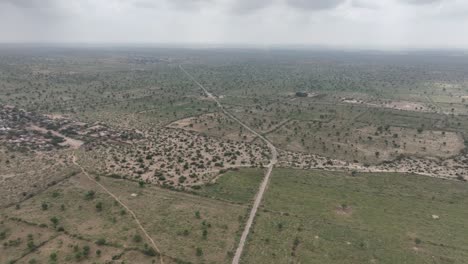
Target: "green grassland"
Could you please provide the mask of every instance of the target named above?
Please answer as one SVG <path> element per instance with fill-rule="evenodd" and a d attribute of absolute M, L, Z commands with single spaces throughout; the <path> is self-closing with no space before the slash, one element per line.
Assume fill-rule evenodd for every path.
<path fill-rule="evenodd" d="M 261 169 L 242 169 L 234 171 L 230 171 L 220 176 L 215 183 L 208 184 L 195 191 L 197 194 L 213 198 L 243 204 L 247 204 L 252 201 L 264 176 L 264 171 Z"/>
<path fill-rule="evenodd" d="M 145 244 L 149 244 L 129 213 L 98 187 L 82 175 L 76 175 L 19 204 L 1 211 L 3 221 L 0 227 L 0 232 L 5 232 L 2 242 L 16 241 L 20 237 L 19 243 L 0 249 L 0 254 L 4 257 L 2 261 L 34 258 L 44 264 L 54 251 L 59 257 L 58 263 L 73 263 L 83 261 L 109 261 L 113 259 L 126 260 L 131 264 L 133 259 L 140 259 L 142 263 L 160 263 L 158 258 L 145 255 Z M 196 195 L 172 191 L 148 185 L 142 187 L 136 182 L 99 176 L 99 181 L 134 211 L 145 228 L 161 250 L 166 263 L 229 263 L 245 215 L 248 209 L 248 204 L 255 194 L 263 174 L 262 170 L 254 169 L 246 169 L 239 171 L 229 171 L 218 183 L 204 187 L 197 191 L 200 195 Z M 28 248 L 27 244 L 29 232 L 34 237 L 35 248 Z M 92 252 L 86 256 L 74 256 L 82 253 L 82 247 L 88 245 Z M 103 252 L 98 256 L 94 253 L 98 249 Z M 32 229 L 24 231 L 21 226 Z M 57 218 L 57 223 L 52 222 L 52 218 Z M 79 249 L 73 250 L 76 245 Z"/>
<path fill-rule="evenodd" d="M 228 263 L 232 252 L 235 247 L 236 235 L 240 227 L 243 218 L 247 211 L 247 207 L 240 205 L 184 193 L 171 191 L 151 186 L 143 188 L 139 187 L 138 183 L 111 179 L 102 177 L 102 181 L 109 190 L 119 196 L 126 205 L 132 208 L 155 241 L 160 247 L 161 251 L 172 259 L 178 259 L 195 263 Z M 202 249 L 203 255 L 197 257 L 197 248 Z M 132 197 L 131 193 L 137 193 L 138 197 Z"/>
<path fill-rule="evenodd" d="M 317 171 L 306 171 L 286 169 L 276 169 L 273 174 L 270 185 L 249 240 L 243 263 L 429 263 L 464 263 L 468 257 L 467 239 L 465 235 L 467 231 L 466 221 L 468 213 L 465 209 L 468 198 L 468 187 L 462 183 L 412 175 L 394 174 L 361 173 L 354 176 L 346 173 Z M 434 219 L 432 215 L 437 215 L 440 219 Z"/>
<path fill-rule="evenodd" d="M 146 135 L 157 134 L 158 129 L 190 117 L 205 117 L 195 124 L 181 122 L 185 128 L 210 137 L 260 143 L 255 137 L 219 111 L 215 103 L 207 99 L 197 85 L 179 69 L 180 64 L 221 101 L 227 110 L 270 140 L 280 149 L 318 154 L 326 157 L 371 164 L 393 159 L 401 154 L 444 159 L 451 154 L 450 149 L 462 150 L 468 143 L 468 60 L 466 56 L 433 55 L 421 53 L 395 54 L 358 52 L 265 50 L 261 52 L 249 50 L 195 50 L 146 48 L 34 49 L 11 49 L 0 46 L 0 103 L 44 114 L 57 114 L 88 123 L 101 122 L 113 128 L 137 129 Z M 468 245 L 466 226 L 468 190 L 464 183 L 403 174 L 350 174 L 336 172 L 308 171 L 275 168 L 245 252 L 242 263 L 467 263 Z M 145 248 L 147 241 L 128 212 L 70 164 L 71 151 L 55 151 L 39 153 L 22 153 L 1 147 L 0 155 L 0 207 L 0 262 L 41 263 L 159 263 L 159 259 Z M 263 168 L 243 168 L 222 173 L 215 182 L 184 192 L 177 192 L 147 184 L 101 176 L 99 180 L 133 210 L 161 250 L 165 263 L 230 263 L 252 200 L 264 175 Z M 374 103 L 390 100 L 415 102 L 428 108 L 428 112 L 390 109 Z M 91 173 L 97 172 L 99 159 L 91 152 L 77 151 L 86 170 Z M 299 90 L 314 96 L 301 98 L 294 96 Z M 345 103 L 344 98 L 356 99 L 363 103 Z M 403 150 L 405 142 L 410 150 Z"/>

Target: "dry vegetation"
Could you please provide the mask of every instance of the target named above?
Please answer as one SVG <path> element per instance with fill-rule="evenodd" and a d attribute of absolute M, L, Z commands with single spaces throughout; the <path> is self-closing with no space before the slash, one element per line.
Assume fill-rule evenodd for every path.
<path fill-rule="evenodd" d="M 468 178 L 468 62 L 459 60 L 455 72 L 451 61 L 442 56 L 431 65 L 416 63 L 425 59 L 416 54 L 389 59 L 384 55 L 373 55 L 357 60 L 354 55 L 344 53 L 339 56 L 304 52 L 272 52 L 273 57 L 230 51 L 209 54 L 199 51 L 165 50 L 48 52 L 31 50 L 4 50 L 0 49 L 0 263 L 159 263 L 159 258 L 129 213 L 91 180 L 71 160 L 75 156 L 84 170 L 133 210 L 144 227 L 161 250 L 164 263 L 229 263 L 251 202 L 261 181 L 270 153 L 260 140 L 220 111 L 177 66 L 181 63 L 223 103 L 225 109 L 270 140 L 279 150 L 276 179 L 254 230 L 279 232 L 274 238 L 255 232 L 248 246 L 262 254 L 246 253 L 246 263 L 299 262 L 305 263 L 312 258 L 326 261 L 341 248 L 317 245 L 315 234 L 303 227 L 316 215 L 300 211 L 308 206 L 303 198 L 312 203 L 327 197 L 306 197 L 313 189 L 302 190 L 313 180 L 287 168 L 320 169 L 319 177 L 331 176 L 333 181 L 342 182 L 334 171 L 342 171 L 353 181 L 359 181 L 359 172 L 379 172 L 364 178 L 372 181 L 384 172 L 410 173 L 396 178 L 395 186 L 421 178 L 417 174 L 452 180 L 429 179 L 431 191 L 437 184 L 458 190 Z M 334 221 L 339 218 L 337 231 L 362 213 L 361 207 L 333 201 L 327 209 Z M 377 259 L 364 254 L 367 244 L 356 246 L 356 259 L 372 262 Z M 301 209 L 289 211 L 290 198 L 274 200 L 290 194 Z M 321 226 L 330 237 L 332 242 L 342 235 Z M 417 199 L 404 197 L 415 206 L 431 207 Z M 387 189 L 386 182 L 377 181 L 375 194 Z M 298 225 L 293 228 L 279 225 L 284 219 Z M 369 187 L 358 183 L 354 193 L 359 193 Z M 329 183 L 325 179 L 312 187 L 321 188 Z M 430 246 L 423 247 L 408 241 L 409 246 L 423 250 Z M 340 247 L 362 242 L 357 239 Z M 362 231 L 369 227 L 365 225 L 355 228 Z M 406 220 L 417 222 L 409 214 Z M 271 251 L 280 251 L 278 259 Z M 307 235 L 307 240 L 300 237 L 301 232 Z M 311 253 L 306 248 L 319 249 Z M 453 259 L 463 259 L 463 253 Z"/>
<path fill-rule="evenodd" d="M 46 191 L 2 212 L 2 221 L 0 225 L 0 237 L 4 243 L 0 250 L 1 261 L 14 260 L 20 261 L 34 259 L 43 263 L 48 261 L 52 254 L 57 254 L 57 260 L 53 263 L 88 262 L 97 261 L 104 264 L 111 260 L 126 261 L 142 260 L 138 263 L 158 263 L 158 259 L 139 230 L 128 212 L 81 173 L 50 188 Z M 240 222 L 247 208 L 241 205 L 204 198 L 198 196 L 170 191 L 149 186 L 142 187 L 136 182 L 102 177 L 98 180 L 133 210 L 154 240 L 162 250 L 165 263 L 179 263 L 190 259 L 194 263 L 222 263 L 227 262 L 230 252 L 234 248 L 235 234 L 239 228 Z"/>
<path fill-rule="evenodd" d="M 335 122 L 324 123 L 320 122 L 307 122 L 291 121 L 273 133 L 268 134 L 268 138 L 274 141 L 278 147 L 289 151 L 311 153 L 338 158 L 352 162 L 373 163 L 394 159 L 402 155 L 409 155 L 423 157 L 431 157 L 446 158 L 458 155 L 464 148 L 464 139 L 460 133 L 409 128 L 388 126 L 370 126 L 366 124 L 358 123 L 350 124 Z"/>
<path fill-rule="evenodd" d="M 181 130 L 171 129 L 160 129 L 157 133 L 147 134 L 144 141 L 131 144 L 103 144 L 84 154 L 84 158 L 88 160 L 86 163 L 90 170 L 97 173 L 143 181 L 147 183 L 156 183 L 164 186 L 175 187 L 192 186 L 210 182 L 216 175 L 231 168 L 263 166 L 267 161 L 267 151 L 264 146 L 218 139 Z"/>

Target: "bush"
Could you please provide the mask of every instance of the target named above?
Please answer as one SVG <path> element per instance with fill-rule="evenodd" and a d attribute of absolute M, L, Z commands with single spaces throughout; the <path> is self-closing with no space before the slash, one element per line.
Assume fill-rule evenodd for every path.
<path fill-rule="evenodd" d="M 83 254 L 85 257 L 89 255 L 90 251 L 90 247 L 87 245 L 86 244 L 83 248 Z"/>
<path fill-rule="evenodd" d="M 458 180 L 462 181 L 466 181 L 466 180 L 462 175 L 458 175 L 457 178 Z"/>
<path fill-rule="evenodd" d="M 2 231 L 1 233 L 0 231 L 0 240 L 4 240 L 6 237 L 6 231 Z"/>
<path fill-rule="evenodd" d="M 99 239 L 95 242 L 97 245 L 105 245 L 106 244 L 106 240 L 103 238 L 101 238 Z"/>
<path fill-rule="evenodd" d="M 102 202 L 98 202 L 95 207 L 97 208 L 95 209 L 99 212 L 101 212 L 103 208 L 103 206 Z"/>
<path fill-rule="evenodd" d="M 85 194 L 85 199 L 87 200 L 91 200 L 95 198 L 95 191 L 91 190 L 89 191 Z"/>
<path fill-rule="evenodd" d="M 57 260 L 57 253 L 54 252 L 50 254 L 49 259 L 54 262 L 58 261 Z"/>
<path fill-rule="evenodd" d="M 145 245 L 145 249 L 144 247 L 143 253 L 148 256 L 156 256 L 158 255 L 154 248 L 150 247 L 146 244 Z"/>
<path fill-rule="evenodd" d="M 138 234 L 137 234 L 133 236 L 133 241 L 137 243 L 141 242 L 142 241 L 142 237 Z"/>
<path fill-rule="evenodd" d="M 53 225 L 55 229 L 57 225 L 59 221 L 59 219 L 58 218 L 54 216 L 55 217 L 50 218 L 50 220 L 53 224 Z"/>

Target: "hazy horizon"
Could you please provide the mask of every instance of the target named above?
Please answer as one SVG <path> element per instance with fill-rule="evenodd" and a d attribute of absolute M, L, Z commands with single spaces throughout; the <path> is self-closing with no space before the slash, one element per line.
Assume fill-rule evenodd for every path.
<path fill-rule="evenodd" d="M 269 51 L 281 50 L 290 51 L 305 51 L 318 52 L 322 51 L 341 52 L 373 52 L 392 53 L 396 54 L 401 53 L 436 52 L 454 52 L 468 55 L 468 48 L 456 47 L 356 47 L 327 45 L 273 44 L 268 44 L 230 43 L 156 43 L 135 42 L 131 43 L 107 42 L 0 42 L 0 48 L 15 48 L 19 49 L 30 48 L 48 48 L 83 49 L 123 49 L 127 48 L 132 49 L 169 49 L 217 50 L 238 50 Z"/>

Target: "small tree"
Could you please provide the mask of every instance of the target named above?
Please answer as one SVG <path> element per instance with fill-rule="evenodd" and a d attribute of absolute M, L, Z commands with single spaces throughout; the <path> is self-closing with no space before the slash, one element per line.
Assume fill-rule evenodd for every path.
<path fill-rule="evenodd" d="M 83 256 L 87 257 L 88 256 L 89 256 L 90 251 L 90 247 L 87 245 L 86 244 L 83 248 Z"/>
<path fill-rule="evenodd" d="M 91 190 L 89 191 L 85 194 L 85 199 L 87 200 L 91 200 L 95 198 L 95 191 Z"/>
<path fill-rule="evenodd" d="M 97 208 L 95 209 L 99 212 L 101 212 L 103 208 L 103 206 L 102 202 L 98 202 L 95 207 Z"/>
<path fill-rule="evenodd" d="M 106 243 L 106 239 L 102 238 L 98 239 L 95 243 L 98 245 L 105 245 Z"/>
<path fill-rule="evenodd" d="M 143 253 L 148 256 L 157 256 L 157 253 L 154 248 L 148 246 L 148 244 L 145 244 L 144 247 Z"/>
<path fill-rule="evenodd" d="M 50 254 L 49 258 L 51 262 L 56 262 L 57 260 L 57 254 L 58 253 L 54 252 Z"/>
<path fill-rule="evenodd" d="M 142 241 L 142 237 L 138 234 L 135 234 L 133 237 L 133 241 L 137 243 L 141 242 Z"/>
<path fill-rule="evenodd" d="M 58 218 L 54 216 L 54 218 L 53 216 L 50 220 L 52 223 L 54 227 L 55 229 L 57 225 L 59 221 L 59 219 Z"/>

